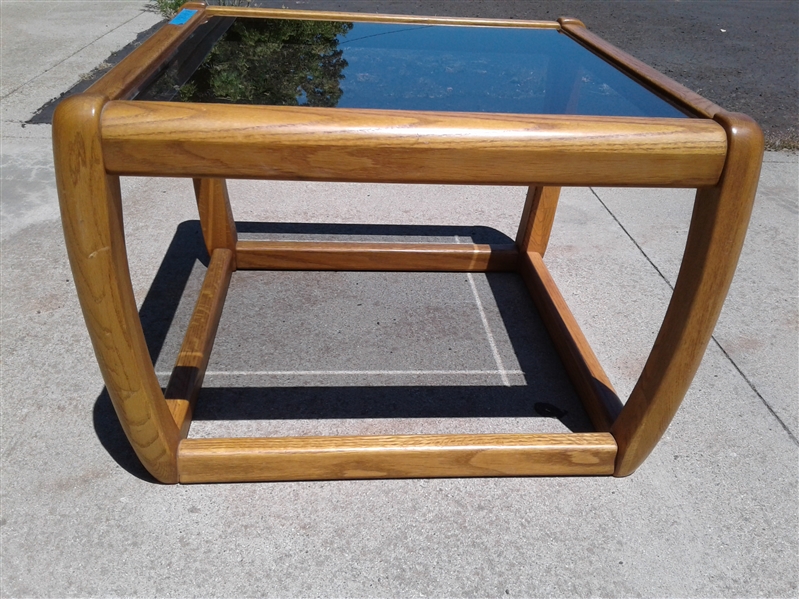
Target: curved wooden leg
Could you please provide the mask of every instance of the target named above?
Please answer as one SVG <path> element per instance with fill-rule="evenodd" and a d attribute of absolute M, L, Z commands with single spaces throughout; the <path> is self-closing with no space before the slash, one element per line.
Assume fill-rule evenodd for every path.
<path fill-rule="evenodd" d="M 232 269 L 236 270 L 236 252 L 237 234 L 231 208 L 225 179 L 215 178 L 194 178 L 194 185 L 203 236 L 209 256 L 212 256 L 215 249 L 229 249 L 233 254 L 233 260 Z"/>
<path fill-rule="evenodd" d="M 516 240 L 517 248 L 521 254 L 532 252 L 544 255 L 548 244 L 555 215 L 561 187 L 530 186 L 528 190 L 526 201 Z"/>
<path fill-rule="evenodd" d="M 748 116 L 722 112 L 714 117 L 728 132 L 728 155 L 721 178 L 715 187 L 698 189 L 682 265 L 665 318 L 643 371 L 630 397 L 611 430 L 618 443 L 615 476 L 628 476 L 642 463 L 661 437 L 676 412 L 697 370 L 711 336 L 731 282 L 744 239 L 756 191 L 763 154 L 763 137 L 760 128 Z"/>
<path fill-rule="evenodd" d="M 161 482 L 174 483 L 178 481 L 177 462 L 178 430 L 170 414 L 152 365 L 143 334 L 130 278 L 123 231 L 119 178 L 106 173 L 103 157 L 99 121 L 106 98 L 98 95 L 78 95 L 64 100 L 55 112 L 53 126 L 55 169 L 66 246 L 82 310 L 105 383 L 121 424 L 136 453 L 148 471 Z"/>

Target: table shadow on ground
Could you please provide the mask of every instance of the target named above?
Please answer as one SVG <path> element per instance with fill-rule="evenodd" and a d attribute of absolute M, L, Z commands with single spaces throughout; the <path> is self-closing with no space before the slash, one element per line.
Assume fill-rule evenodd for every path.
<path fill-rule="evenodd" d="M 433 384 L 384 386 L 380 385 L 350 386 L 208 386 L 201 389 L 194 417 L 194 422 L 261 420 L 273 421 L 351 419 L 395 419 L 550 418 L 559 420 L 559 427 L 575 432 L 585 432 L 593 430 L 520 277 L 514 273 L 487 273 L 486 279 L 520 370 L 525 374 L 528 384 L 508 386 L 487 384 L 443 386 Z M 148 349 L 154 363 L 158 362 L 196 263 L 209 264 L 198 221 L 187 221 L 179 225 L 150 288 L 141 306 L 140 316 Z M 453 241 L 480 243 L 513 243 L 506 235 L 489 227 L 268 223 L 237 223 L 239 234 L 244 237 L 343 240 L 358 238 L 374 241 Z M 99 441 L 121 467 L 143 480 L 154 481 L 138 461 L 121 428 L 107 392 L 104 388 L 94 404 L 94 425 Z M 534 378 L 542 373 L 546 379 L 543 384 Z M 229 293 L 225 311 L 232 301 Z"/>

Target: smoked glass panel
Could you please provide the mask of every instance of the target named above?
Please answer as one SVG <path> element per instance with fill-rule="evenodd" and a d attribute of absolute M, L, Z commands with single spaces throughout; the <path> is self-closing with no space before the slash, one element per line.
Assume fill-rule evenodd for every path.
<path fill-rule="evenodd" d="M 225 103 L 472 112 L 662 117 L 686 117 L 684 113 L 559 31 L 551 29 L 425 25 L 214 17 L 195 31 L 151 82 L 141 90 L 135 99 Z"/>

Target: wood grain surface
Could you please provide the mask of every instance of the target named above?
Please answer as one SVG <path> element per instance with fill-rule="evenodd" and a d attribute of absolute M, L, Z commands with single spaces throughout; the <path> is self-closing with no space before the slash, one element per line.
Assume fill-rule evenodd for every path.
<path fill-rule="evenodd" d="M 533 252 L 543 256 L 547 248 L 560 194 L 560 187 L 544 186 L 530 186 L 528 192 L 516 238 L 516 245 L 520 253 Z"/>
<path fill-rule="evenodd" d="M 715 117 L 728 132 L 730 151 L 719 185 L 698 189 L 681 268 L 665 317 L 643 371 L 626 404 L 610 431 L 620 444 L 615 476 L 630 475 L 643 461 L 659 441 L 683 399 L 700 364 L 729 288 L 745 236 L 758 182 L 763 153 L 763 135 L 757 124 L 745 115 L 721 112 Z"/>
<path fill-rule="evenodd" d="M 113 174 L 338 181 L 529 185 L 531 181 L 544 185 L 592 185 L 692 187 L 716 184 L 727 152 L 724 129 L 710 119 L 667 119 L 364 110 L 120 101 L 107 104 L 102 115 L 104 157 L 108 170 Z"/>
<path fill-rule="evenodd" d="M 195 179 L 193 181 L 203 237 L 209 256 L 213 254 L 214 250 L 223 248 L 231 251 L 232 259 L 232 270 L 236 270 L 236 253 L 237 234 L 235 222 L 233 217 L 226 183 L 225 179 Z"/>
<path fill-rule="evenodd" d="M 53 140 L 56 180 L 67 252 L 83 314 L 106 387 L 123 429 L 142 463 L 152 475 L 162 482 L 177 482 L 176 456 L 179 433 L 167 407 L 148 352 L 131 284 L 124 238 L 119 177 L 106 175 L 100 133 L 100 115 L 106 98 L 95 95 L 77 95 L 64 100 L 56 111 L 53 126 Z"/>
<path fill-rule="evenodd" d="M 534 302 L 586 411 L 596 430 L 602 432 L 609 431 L 621 410 L 622 405 L 611 383 L 561 294 L 539 254 L 531 252 L 520 255 L 520 271 Z"/>
<path fill-rule="evenodd" d="M 390 23 L 401 23 L 427 25 L 493 26 L 524 28 L 558 29 L 561 25 L 554 21 L 504 19 L 494 19 L 463 17 L 420 16 L 383 14 L 364 12 L 341 12 L 281 9 L 242 7 L 208 6 L 206 10 L 208 15 L 262 18 L 297 19 L 308 20 L 343 21 Z"/>
<path fill-rule="evenodd" d="M 190 2 L 183 5 L 183 8 L 197 11 L 186 24 L 178 26 L 167 23 L 118 64 L 108 73 L 89 88 L 86 93 L 103 95 L 112 100 L 132 97 L 145 82 L 193 31 L 199 25 L 205 20 L 205 4 L 200 2 Z"/>
<path fill-rule="evenodd" d="M 237 245 L 237 261 L 240 269 L 297 270 L 337 270 L 344 271 L 467 272 L 510 271 L 516 269 L 518 253 L 514 245 L 422 243 L 380 243 L 245 241 L 239 241 Z"/>
<path fill-rule="evenodd" d="M 407 435 L 401 436 L 192 439 L 182 440 L 179 450 L 180 483 L 258 481 L 431 477 L 565 475 L 605 475 L 612 474 L 616 451 L 614 438 L 608 433 L 497 435 Z"/>
<path fill-rule="evenodd" d="M 233 268 L 234 252 L 225 248 L 217 248 L 212 253 L 208 269 L 177 359 L 165 392 L 165 397 L 172 416 L 181 433 L 181 438 L 185 438 L 188 434 L 194 408 L 203 380 L 212 349 L 220 318 L 222 313 Z"/>

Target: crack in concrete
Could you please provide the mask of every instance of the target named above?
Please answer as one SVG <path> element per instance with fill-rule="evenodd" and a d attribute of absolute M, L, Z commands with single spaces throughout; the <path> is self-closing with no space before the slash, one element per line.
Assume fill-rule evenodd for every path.
<path fill-rule="evenodd" d="M 799 440 L 790 429 L 743 371 L 723 347 L 713 334 L 711 339 L 730 363 L 760 400 L 767 409 L 780 425 L 794 444 L 799 446 Z M 674 287 L 668 279 L 611 210 L 602 200 L 593 187 L 588 187 L 592 193 L 608 213 L 614 220 L 667 285 L 673 291 Z"/>
<path fill-rule="evenodd" d="M 116 31 L 142 15 L 145 11 L 143 10 L 134 16 L 77 50 L 72 54 L 58 62 L 44 71 L 35 76 L 4 95 L 0 97 L 0 99 L 6 99 L 18 91 L 40 78 L 83 51 L 100 40 Z"/>

